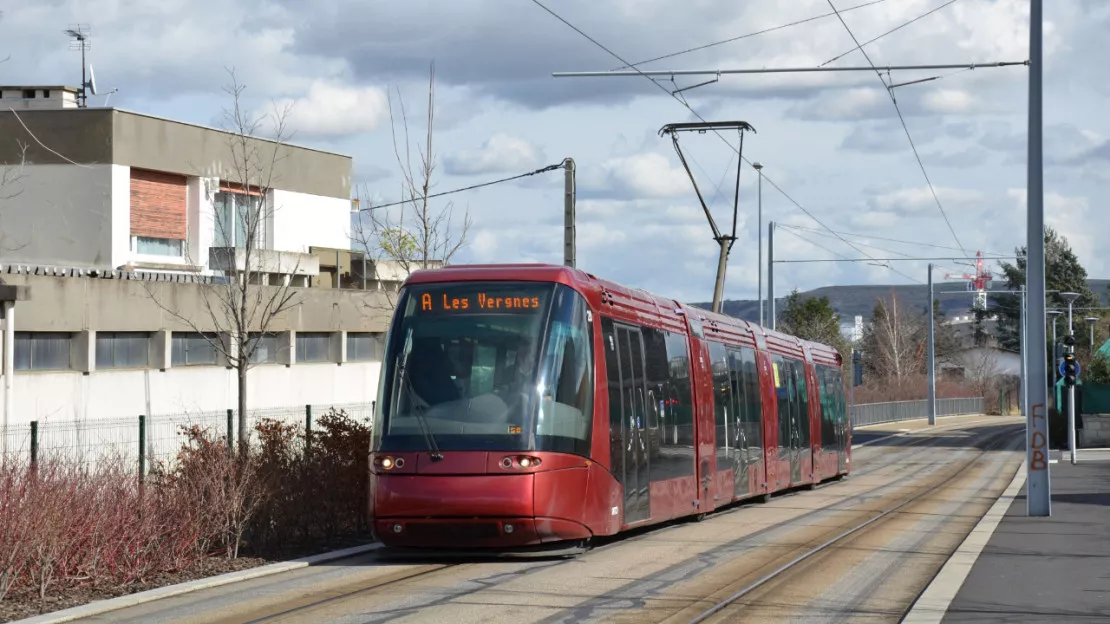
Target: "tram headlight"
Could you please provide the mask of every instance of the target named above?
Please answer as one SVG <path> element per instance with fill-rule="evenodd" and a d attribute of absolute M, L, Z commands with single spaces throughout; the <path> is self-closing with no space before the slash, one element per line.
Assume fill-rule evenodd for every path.
<path fill-rule="evenodd" d="M 396 458 L 390 457 L 379 457 L 375 459 L 375 465 L 386 471 L 396 468 L 399 469 L 403 467 L 405 463 L 404 459 L 400 457 Z"/>
<path fill-rule="evenodd" d="M 516 468 L 521 469 L 528 469 L 537 467 L 541 464 L 541 460 L 537 457 L 529 456 L 505 456 L 500 463 L 502 468 L 507 470 Z"/>

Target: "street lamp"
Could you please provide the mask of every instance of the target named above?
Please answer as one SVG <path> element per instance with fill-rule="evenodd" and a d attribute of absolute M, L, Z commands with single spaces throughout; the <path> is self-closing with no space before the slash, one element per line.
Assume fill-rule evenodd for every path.
<path fill-rule="evenodd" d="M 764 166 L 758 161 L 752 163 L 752 167 L 757 171 L 758 177 L 758 222 L 757 227 L 758 249 L 757 272 L 758 270 L 758 291 L 759 321 L 761 328 L 765 324 L 765 309 L 763 295 L 762 279 L 763 275 L 762 258 L 762 175 L 761 171 Z"/>
<path fill-rule="evenodd" d="M 1075 422 L 1075 377 L 1069 368 L 1065 380 L 1065 384 L 1067 388 L 1067 409 L 1068 431 L 1071 464 L 1076 465 L 1077 448 Z M 1081 296 L 1077 293 L 1071 292 L 1063 292 L 1058 295 L 1068 303 L 1068 331 L 1065 339 L 1066 349 L 1064 357 L 1066 366 L 1074 365 L 1074 347 L 1075 343 L 1073 323 L 1073 304 Z"/>
<path fill-rule="evenodd" d="M 1094 331 L 1095 325 L 1100 319 L 1097 317 L 1087 317 L 1083 320 L 1089 325 L 1090 343 L 1090 347 L 1093 352 L 1094 344 Z"/>
<path fill-rule="evenodd" d="M 1059 346 L 1057 342 L 1057 322 L 1063 313 L 1061 310 L 1050 309 L 1046 310 L 1046 314 L 1052 319 L 1052 371 L 1053 381 L 1051 394 L 1053 398 L 1053 404 L 1056 405 L 1056 386 L 1058 382 L 1059 371 L 1058 370 L 1060 360 L 1059 355 Z"/>

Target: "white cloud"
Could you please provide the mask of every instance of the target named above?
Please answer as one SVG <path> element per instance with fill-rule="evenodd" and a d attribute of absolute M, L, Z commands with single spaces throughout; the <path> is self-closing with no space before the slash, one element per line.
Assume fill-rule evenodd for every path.
<path fill-rule="evenodd" d="M 687 174 L 681 167 L 674 164 L 674 160 L 657 153 L 651 152 L 607 160 L 598 167 L 587 170 L 579 181 L 579 190 L 586 193 L 615 194 L 628 198 L 664 198 L 689 197 L 696 203 L 693 187 Z"/>
<path fill-rule="evenodd" d="M 492 135 L 478 150 L 456 152 L 446 157 L 445 162 L 447 172 L 454 175 L 481 175 L 505 173 L 521 173 L 540 166 L 544 158 L 543 151 L 528 141 L 501 133 Z"/>
<path fill-rule="evenodd" d="M 967 91 L 958 89 L 938 89 L 929 92 L 924 99 L 924 106 L 926 110 L 938 113 L 954 114 L 971 112 L 977 104 L 976 98 Z"/>
<path fill-rule="evenodd" d="M 871 203 L 880 210 L 889 211 L 898 215 L 905 216 L 930 210 L 936 210 L 937 197 L 947 211 L 950 207 L 972 205 L 985 199 L 984 195 L 981 191 L 966 189 L 939 187 L 934 186 L 932 191 L 928 186 L 905 188 L 881 194 L 875 197 Z M 937 195 L 934 199 L 933 189 Z"/>
<path fill-rule="evenodd" d="M 317 80 L 310 85 L 306 94 L 297 98 L 287 98 L 276 102 L 279 110 L 290 105 L 289 127 L 299 135 L 322 136 L 356 134 L 375 130 L 383 121 L 388 119 L 388 103 L 386 93 L 381 88 L 364 86 L 348 86 L 331 81 Z"/>

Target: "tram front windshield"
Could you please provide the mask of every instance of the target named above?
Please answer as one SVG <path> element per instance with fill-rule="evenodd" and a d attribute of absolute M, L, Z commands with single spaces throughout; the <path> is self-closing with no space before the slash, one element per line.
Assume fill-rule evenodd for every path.
<path fill-rule="evenodd" d="M 593 357 L 586 302 L 575 290 L 560 284 L 527 282 L 457 283 L 408 286 L 402 294 L 388 338 L 374 429 L 374 447 L 376 451 L 453 450 L 554 451 L 588 455 L 592 413 Z"/>

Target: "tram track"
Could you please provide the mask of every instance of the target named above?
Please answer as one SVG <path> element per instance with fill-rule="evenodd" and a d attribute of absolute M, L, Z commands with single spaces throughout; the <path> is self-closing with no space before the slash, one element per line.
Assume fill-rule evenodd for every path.
<path fill-rule="evenodd" d="M 675 585 L 698 582 L 705 575 L 736 560 L 754 558 L 767 558 L 769 552 L 787 542 L 791 534 L 805 529 L 807 525 L 829 523 L 844 524 L 844 515 L 850 518 L 867 513 L 868 507 L 903 490 L 914 482 L 944 469 L 943 465 L 935 463 L 923 468 L 909 460 L 943 443 L 943 439 L 920 438 L 926 445 L 913 444 L 915 450 L 895 459 L 887 455 L 873 468 L 856 472 L 855 481 L 870 474 L 884 478 L 882 483 L 834 500 L 828 504 L 806 509 L 805 513 L 767 525 L 711 549 L 681 560 L 623 586 L 589 599 L 569 610 L 542 619 L 543 624 L 568 624 L 572 622 L 601 621 L 614 614 L 655 611 L 649 605 Z M 970 465 L 992 449 L 998 441 L 1014 435 L 1020 430 L 1020 424 L 998 424 L 978 433 L 981 450 L 965 449 L 958 452 L 976 454 L 961 465 Z M 706 517 L 706 521 L 715 518 L 724 518 L 746 510 L 757 509 L 761 506 L 742 503 Z M 780 502 L 808 490 L 796 490 L 771 499 Z M 834 480 L 817 488 L 817 493 L 839 483 Z M 619 617 L 620 621 L 638 622 L 655 620 Z"/>
<path fill-rule="evenodd" d="M 367 595 L 410 583 L 427 580 L 442 573 L 456 573 L 472 563 L 429 564 L 417 570 L 375 579 L 370 585 L 353 587 L 349 590 L 333 593 L 319 600 L 292 605 L 283 605 L 282 610 L 251 620 L 245 624 L 259 624 L 277 621 L 351 598 Z M 891 463 L 878 463 L 873 467 L 867 467 L 853 473 L 857 479 L 893 467 L 896 472 L 912 471 L 909 460 L 945 442 L 944 438 L 933 435 L 918 437 L 911 434 L 888 446 L 869 447 L 873 453 L 881 449 L 894 451 L 895 457 L 886 457 Z M 678 529 L 685 524 L 681 520 L 666 525 L 645 527 L 643 533 L 637 532 L 631 535 L 618 536 L 592 548 L 592 552 L 600 552 L 608 548 L 656 537 L 666 531 Z M 866 499 L 877 491 L 894 486 L 915 476 L 911 474 L 902 477 L 894 483 L 885 484 L 844 499 L 815 511 L 825 511 L 832 507 L 848 506 Z M 747 500 L 727 507 L 706 517 L 722 516 L 748 509 L 753 501 Z M 755 534 L 747 536 L 747 541 L 796 523 L 798 518 L 770 525 Z M 538 564 L 522 573 L 527 574 L 544 570 L 546 560 L 539 560 Z M 968 423 L 945 426 L 943 431 L 959 431 L 968 427 Z M 839 482 L 829 481 L 818 486 L 818 490 Z M 988 436 L 988 443 L 1004 432 Z M 784 495 L 798 494 L 806 490 L 794 490 Z M 928 429 L 921 433 L 937 433 L 938 429 Z M 458 597 L 461 593 L 445 597 Z"/>
<path fill-rule="evenodd" d="M 462 604 L 471 610 L 516 601 L 545 603 L 546 613 L 532 613 L 517 621 L 571 622 L 604 620 L 616 614 L 621 621 L 659 621 L 660 610 L 644 608 L 657 601 L 675 584 L 695 583 L 738 558 L 792 546 L 790 535 L 854 519 L 853 514 L 879 513 L 873 507 L 901 493 L 916 480 L 929 477 L 958 461 L 957 472 L 997 446 L 999 440 L 1018 432 L 1018 424 L 974 422 L 926 429 L 867 448 L 866 456 L 855 462 L 850 479 L 824 483 L 813 492 L 794 490 L 772 498 L 767 505 L 748 500 L 707 515 L 701 523 L 679 520 L 602 540 L 583 556 L 572 560 L 550 559 L 498 561 L 465 559 L 455 562 L 418 562 L 375 554 L 344 563 L 353 573 L 322 569 L 273 581 L 255 581 L 239 590 L 229 590 L 206 609 L 209 600 L 197 595 L 188 608 L 207 622 L 261 624 L 274 622 L 346 620 L 357 611 L 359 622 L 419 621 L 427 616 L 433 621 L 465 622 L 482 620 L 436 617 L 431 614 L 455 612 Z M 624 560 L 627 547 L 642 551 L 679 543 L 688 545 L 668 555 L 665 567 L 651 573 L 618 574 L 608 577 L 621 583 L 550 592 L 540 590 L 550 579 L 607 566 L 606 560 Z M 735 522 L 728 517 L 748 513 L 763 527 L 706 549 L 696 527 L 723 518 L 722 530 Z M 171 603 L 158 616 L 154 610 L 128 621 L 197 621 L 196 616 L 178 620 Z M 795 504 L 788 500 L 803 492 L 810 494 Z M 945 453 L 946 461 L 937 461 L 930 453 Z M 620 617 L 635 612 L 649 619 Z M 243 604 L 241 592 L 248 592 L 252 599 Z M 765 576 L 772 568 L 760 563 Z M 851 488 L 826 490 L 834 486 Z"/>
<path fill-rule="evenodd" d="M 914 471 L 912 460 L 947 442 L 945 437 L 918 437 L 911 434 L 897 440 L 897 444 L 881 447 L 868 447 L 872 452 L 891 450 L 882 460 L 852 473 L 855 480 L 886 470 L 895 480 L 863 491 L 813 510 L 810 514 L 825 512 L 838 513 L 879 496 L 885 491 L 899 487 L 921 475 Z M 370 584 L 330 593 L 326 597 L 294 604 L 283 604 L 281 609 L 246 622 L 258 624 L 294 619 L 303 614 L 325 608 L 334 603 L 403 588 L 426 581 L 434 583 L 439 577 L 468 576 L 465 571 L 475 563 L 463 561 L 424 566 L 419 569 L 376 579 Z M 520 578 L 559 564 L 560 560 L 541 559 L 507 574 L 503 571 L 472 577 L 469 582 L 458 584 L 454 590 L 444 591 L 434 600 L 399 608 L 389 617 L 370 621 L 389 621 L 466 596 L 474 584 L 488 587 L 507 577 Z M 606 539 L 589 551 L 597 553 L 648 539 L 656 539 L 661 535 L 689 524 L 679 520 L 662 526 L 646 527 L 642 531 Z M 734 549 L 764 538 L 774 541 L 777 533 L 791 530 L 806 520 L 807 514 L 767 526 L 729 546 Z M 594 608 L 573 608 L 569 620 L 566 613 L 544 619 L 544 623 L 583 621 L 592 619 L 607 609 L 605 597 L 589 601 Z M 982 446 L 989 446 L 998 439 L 1013 434 L 1008 430 L 1015 425 L 995 425 L 976 429 L 1000 428 L 995 432 L 983 432 Z M 706 518 L 727 516 L 758 505 L 749 499 L 722 509 Z M 804 489 L 789 491 L 771 500 L 778 500 L 808 491 Z M 967 431 L 968 424 L 945 427 L 946 431 Z M 833 485 L 839 481 L 830 481 L 818 486 L 817 491 Z M 936 429 L 922 429 L 922 433 L 938 433 Z M 687 561 L 675 565 L 683 566 Z"/>
<path fill-rule="evenodd" d="M 698 624 L 713 621 L 735 621 L 744 608 L 740 601 L 751 599 L 766 587 L 790 575 L 797 574 L 811 560 L 827 553 L 834 547 L 857 538 L 890 522 L 912 507 L 920 504 L 929 496 L 959 480 L 968 478 L 968 474 L 984 457 L 1004 446 L 1011 446 L 1020 430 L 1016 428 L 1011 431 L 993 436 L 991 442 L 973 457 L 943 471 L 938 482 L 936 478 L 914 488 L 911 494 L 898 498 L 895 503 L 873 513 L 830 536 L 827 534 L 810 541 L 807 545 L 760 567 L 736 583 L 727 585 L 694 604 L 688 605 L 662 620 L 649 618 L 654 622 Z M 708 608 L 698 605 L 710 599 L 716 599 Z M 749 580 L 758 573 L 758 578 Z"/>

